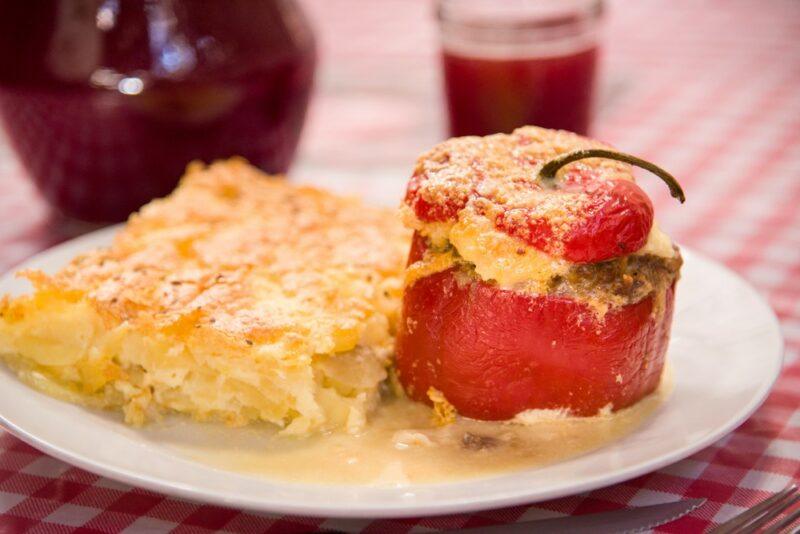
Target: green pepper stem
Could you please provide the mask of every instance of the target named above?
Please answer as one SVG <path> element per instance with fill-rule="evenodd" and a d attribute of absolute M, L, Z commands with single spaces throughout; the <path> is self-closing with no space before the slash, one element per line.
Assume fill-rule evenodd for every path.
<path fill-rule="evenodd" d="M 685 194 L 677 180 L 667 171 L 652 163 L 632 155 L 604 149 L 584 149 L 562 154 L 546 162 L 539 171 L 539 175 L 542 180 L 554 180 L 559 169 L 568 164 L 582 159 L 595 157 L 616 160 L 646 169 L 663 180 L 669 188 L 672 197 L 678 199 L 681 203 L 685 202 Z"/>

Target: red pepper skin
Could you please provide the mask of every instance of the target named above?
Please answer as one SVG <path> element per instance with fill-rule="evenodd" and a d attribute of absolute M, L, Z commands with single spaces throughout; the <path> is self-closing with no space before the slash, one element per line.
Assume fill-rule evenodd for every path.
<path fill-rule="evenodd" d="M 595 263 L 627 255 L 643 247 L 647 240 L 654 218 L 653 206 L 647 194 L 635 183 L 629 180 L 600 180 L 593 173 L 568 173 L 553 196 L 564 192 L 581 193 L 586 197 L 585 216 L 576 221 L 562 237 L 556 238 L 550 221 L 530 215 L 530 211 L 525 208 L 512 208 L 500 214 L 494 222 L 497 229 L 551 255 L 562 257 L 573 263 Z M 415 174 L 408 184 L 405 201 L 421 221 L 428 222 L 455 221 L 469 198 L 452 199 L 440 204 L 431 203 L 419 196 L 419 190 L 425 179 Z M 525 223 L 509 222 L 508 215 L 515 212 L 520 212 Z"/>
<path fill-rule="evenodd" d="M 668 342 L 674 302 L 674 284 L 667 290 L 664 311 L 653 314 L 654 297 L 650 296 L 634 304 L 609 310 L 601 320 L 586 304 L 568 297 L 526 294 L 499 288 L 452 268 L 419 279 L 406 288 L 403 301 L 403 315 L 397 339 L 397 370 L 399 379 L 411 399 L 430 403 L 427 394 L 430 387 L 438 389 L 462 416 L 484 420 L 506 420 L 525 410 L 568 408 L 573 415 L 592 416 L 609 404 L 616 410 L 629 406 L 655 390 L 659 383 Z M 424 241 L 417 237 L 410 261 L 420 258 Z"/>
<path fill-rule="evenodd" d="M 564 240 L 564 258 L 573 263 L 594 263 L 630 254 L 642 248 L 647 241 L 654 217 L 654 211 L 651 201 L 644 191 L 634 182 L 625 180 L 614 180 L 587 187 L 591 199 L 590 206 L 586 209 L 594 214 L 572 228 Z"/>

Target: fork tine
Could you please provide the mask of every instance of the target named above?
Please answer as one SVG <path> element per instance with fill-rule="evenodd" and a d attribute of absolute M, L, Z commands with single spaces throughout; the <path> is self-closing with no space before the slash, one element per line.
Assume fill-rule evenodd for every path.
<path fill-rule="evenodd" d="M 711 530 L 708 534 L 726 534 L 734 532 L 738 529 L 746 525 L 764 513 L 775 504 L 784 500 L 796 492 L 797 486 L 792 484 L 780 492 L 768 498 L 744 512 L 738 515 L 726 522 Z"/>
<path fill-rule="evenodd" d="M 777 517 L 787 509 L 800 501 L 800 495 L 795 495 L 791 499 L 777 504 L 767 512 L 749 524 L 747 526 L 748 531 L 754 533 L 761 527 L 765 525 Z"/>
<path fill-rule="evenodd" d="M 778 534 L 784 529 L 792 525 L 796 521 L 800 518 L 800 508 L 799 508 L 765 531 L 764 534 Z"/>

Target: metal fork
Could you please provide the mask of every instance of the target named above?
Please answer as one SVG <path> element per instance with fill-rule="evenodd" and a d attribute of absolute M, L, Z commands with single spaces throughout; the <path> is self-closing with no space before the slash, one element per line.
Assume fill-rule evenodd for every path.
<path fill-rule="evenodd" d="M 792 484 L 780 492 L 768 498 L 744 512 L 711 530 L 708 534 L 753 533 L 779 516 L 786 510 L 800 501 L 800 494 L 796 485 Z M 800 518 L 800 509 L 793 512 L 765 531 L 764 534 L 777 534 L 791 525 Z"/>

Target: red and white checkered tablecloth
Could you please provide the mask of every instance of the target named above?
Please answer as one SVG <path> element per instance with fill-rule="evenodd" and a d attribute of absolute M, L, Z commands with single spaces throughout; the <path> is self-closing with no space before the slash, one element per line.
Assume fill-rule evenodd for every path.
<path fill-rule="evenodd" d="M 665 188 L 645 184 L 653 194 L 662 226 L 679 240 L 727 264 L 754 284 L 778 313 L 787 343 L 786 368 L 763 407 L 732 434 L 682 462 L 615 486 L 549 502 L 465 515 L 395 520 L 342 520 L 272 516 L 185 502 L 109 481 L 46 456 L 0 430 L 0 532 L 163 532 L 167 531 L 294 532 L 333 530 L 352 532 L 421 532 L 609 510 L 692 497 L 707 497 L 709 503 L 685 518 L 660 528 L 659 532 L 697 532 L 729 518 L 800 477 L 800 175 L 800 3 L 792 0 L 620 0 L 610 2 L 604 71 L 596 135 L 625 150 L 658 162 L 682 179 L 689 201 L 682 207 L 670 201 Z M 320 34 L 322 61 L 318 90 L 294 175 L 337 189 L 358 188 L 366 197 L 385 200 L 398 197 L 416 153 L 442 138 L 435 36 L 430 3 L 423 0 L 305 0 Z M 53 220 L 4 143 L 0 139 L 0 271 L 75 232 Z"/>

